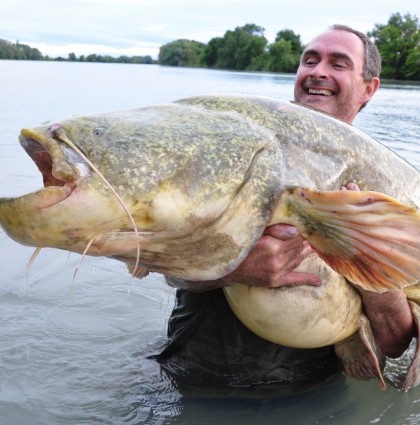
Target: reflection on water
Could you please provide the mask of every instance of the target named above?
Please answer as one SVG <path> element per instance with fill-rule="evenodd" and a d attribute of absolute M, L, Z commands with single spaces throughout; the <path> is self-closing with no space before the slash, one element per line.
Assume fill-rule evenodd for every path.
<path fill-rule="evenodd" d="M 164 343 L 167 319 L 173 306 L 173 290 L 165 285 L 160 276 L 154 274 L 141 281 L 130 278 L 124 265 L 107 259 L 85 258 L 74 279 L 73 275 L 79 263 L 79 256 L 52 250 L 42 250 L 26 277 L 25 268 L 33 250 L 16 244 L 0 230 L 0 408 L 2 424 L 162 424 L 288 424 L 311 425 L 315 424 L 348 425 L 360 424 L 403 425 L 420 423 L 420 389 L 402 394 L 391 388 L 382 393 L 376 381 L 362 382 L 346 379 L 299 396 L 259 400 L 218 398 L 188 398 L 181 396 L 176 387 L 154 361 L 146 359 Z M 294 76 L 288 75 L 245 73 L 113 64 L 43 63 L 0 61 L 0 77 L 3 83 L 0 95 L 0 196 L 16 196 L 38 188 L 41 184 L 39 173 L 16 141 L 20 128 L 66 115 L 106 111 L 161 103 L 191 95 L 233 92 L 266 95 L 292 99 Z M 420 90 L 416 87 L 384 86 L 357 119 L 356 125 L 383 142 L 420 169 L 420 152 L 418 141 Z M 390 375 L 398 373 L 400 365 L 396 364 L 389 371 Z"/>

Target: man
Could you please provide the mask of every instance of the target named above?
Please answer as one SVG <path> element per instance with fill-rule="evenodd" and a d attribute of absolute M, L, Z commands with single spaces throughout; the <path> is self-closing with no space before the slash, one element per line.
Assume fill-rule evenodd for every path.
<path fill-rule="evenodd" d="M 230 389 L 231 393 L 243 395 L 243 388 L 248 395 L 274 395 L 290 394 L 306 390 L 335 375 L 340 369 L 332 347 L 306 350 L 294 349 L 273 344 L 259 338 L 243 326 L 231 312 L 220 288 L 235 282 L 239 282 L 252 286 L 276 287 L 302 285 L 322 285 L 320 277 L 294 270 L 311 252 L 311 248 L 297 233 L 297 229 L 292 226 L 278 224 L 267 228 L 257 244 L 248 256 L 234 272 L 217 281 L 193 283 L 172 278 L 167 278 L 168 283 L 177 288 L 177 303 L 169 323 L 170 343 L 158 357 L 166 371 L 174 377 L 183 390 L 188 390 L 189 386 Z M 297 72 L 294 93 L 295 101 L 317 108 L 351 124 L 358 113 L 372 97 L 379 87 L 380 57 L 376 47 L 365 35 L 345 26 L 336 25 L 312 40 L 305 49 Z M 414 333 L 414 323 L 405 295 L 401 290 L 380 294 L 359 290 L 381 354 L 393 357 L 399 357 L 408 346 Z M 342 189 L 356 189 L 351 184 Z"/>

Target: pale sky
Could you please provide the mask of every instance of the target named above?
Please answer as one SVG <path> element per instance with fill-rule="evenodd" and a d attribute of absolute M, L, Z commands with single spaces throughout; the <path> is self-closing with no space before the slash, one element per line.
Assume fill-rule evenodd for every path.
<path fill-rule="evenodd" d="M 391 14 L 398 12 L 403 15 L 409 13 L 420 18 L 420 0 L 351 0 L 347 2 L 334 0 L 130 0 L 0 0 L 0 38 L 12 42 L 18 41 L 39 49 L 43 55 L 67 57 L 70 52 L 78 56 L 92 54 L 119 56 L 150 55 L 156 59 L 161 45 L 182 38 L 206 43 L 213 37 L 223 36 L 226 31 L 250 23 L 265 27 L 265 35 L 269 42 L 273 42 L 277 32 L 287 28 L 300 35 L 303 43 L 307 43 L 316 35 L 336 23 L 345 24 L 364 32 L 371 31 L 376 23 L 386 24 Z"/>

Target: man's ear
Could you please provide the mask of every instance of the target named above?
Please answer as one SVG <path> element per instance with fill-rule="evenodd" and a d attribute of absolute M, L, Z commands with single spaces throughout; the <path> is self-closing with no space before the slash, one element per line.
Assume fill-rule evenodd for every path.
<path fill-rule="evenodd" d="M 365 102 L 369 101 L 376 92 L 378 89 L 380 85 L 380 81 L 378 77 L 373 77 L 370 81 L 366 83 L 365 94 L 366 98 Z"/>

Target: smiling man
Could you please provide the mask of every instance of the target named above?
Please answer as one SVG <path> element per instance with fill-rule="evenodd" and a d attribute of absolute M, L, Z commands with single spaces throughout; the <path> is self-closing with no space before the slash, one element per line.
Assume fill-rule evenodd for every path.
<path fill-rule="evenodd" d="M 271 343 L 260 338 L 244 327 L 233 314 L 220 288 L 239 282 L 251 286 L 280 287 L 304 285 L 322 285 L 321 278 L 304 270 L 295 270 L 312 251 L 308 243 L 299 236 L 296 227 L 283 224 L 277 224 L 266 229 L 257 244 L 235 271 L 217 281 L 191 282 L 167 277 L 168 283 L 177 288 L 177 303 L 169 322 L 169 343 L 158 358 L 167 372 L 172 375 L 180 386 L 193 386 L 195 395 L 198 387 L 231 389 L 235 394 L 247 395 L 272 396 L 296 393 L 315 386 L 333 376 L 340 370 L 333 347 L 325 347 L 314 349 L 295 349 Z M 312 40 L 304 50 L 296 77 L 294 94 L 296 101 L 313 107 L 351 124 L 358 113 L 376 92 L 380 83 L 379 78 L 381 62 L 378 50 L 365 34 L 344 26 L 336 25 Z M 394 357 L 401 355 L 408 346 L 414 334 L 414 323 L 405 295 L 401 290 L 378 294 L 359 290 L 381 354 Z M 344 189 L 356 189 L 349 183 Z"/>
<path fill-rule="evenodd" d="M 358 113 L 374 95 L 380 84 L 379 76 L 381 67 L 381 62 L 376 46 L 370 41 L 366 35 L 343 25 L 334 25 L 327 31 L 314 38 L 306 47 L 301 57 L 300 65 L 297 71 L 294 90 L 295 101 L 311 106 L 351 124 Z M 414 322 L 405 295 L 402 291 L 396 291 L 380 294 L 364 291 L 359 288 L 365 310 L 369 317 L 376 339 L 384 353 L 391 357 L 398 357 L 404 352 L 414 332 Z"/>
<path fill-rule="evenodd" d="M 358 35 L 345 29 L 346 27 L 335 25 L 330 30 L 321 34 L 309 43 L 302 54 L 300 65 L 297 72 L 294 93 L 295 101 L 317 108 L 351 124 L 359 111 L 370 99 L 379 87 L 379 76 L 375 70 L 380 68 L 379 56 L 371 54 L 372 46 L 368 44 L 364 45 Z"/>
<path fill-rule="evenodd" d="M 370 99 L 375 93 L 379 86 L 379 79 L 374 70 L 379 65 L 376 56 L 369 53 L 370 45 L 366 45 L 366 56 L 364 46 L 360 38 L 355 34 L 345 30 L 343 26 L 336 25 L 329 30 L 321 34 L 310 42 L 303 53 L 300 65 L 296 75 L 294 95 L 296 101 L 327 112 L 344 121 L 351 124 L 359 111 Z"/>

